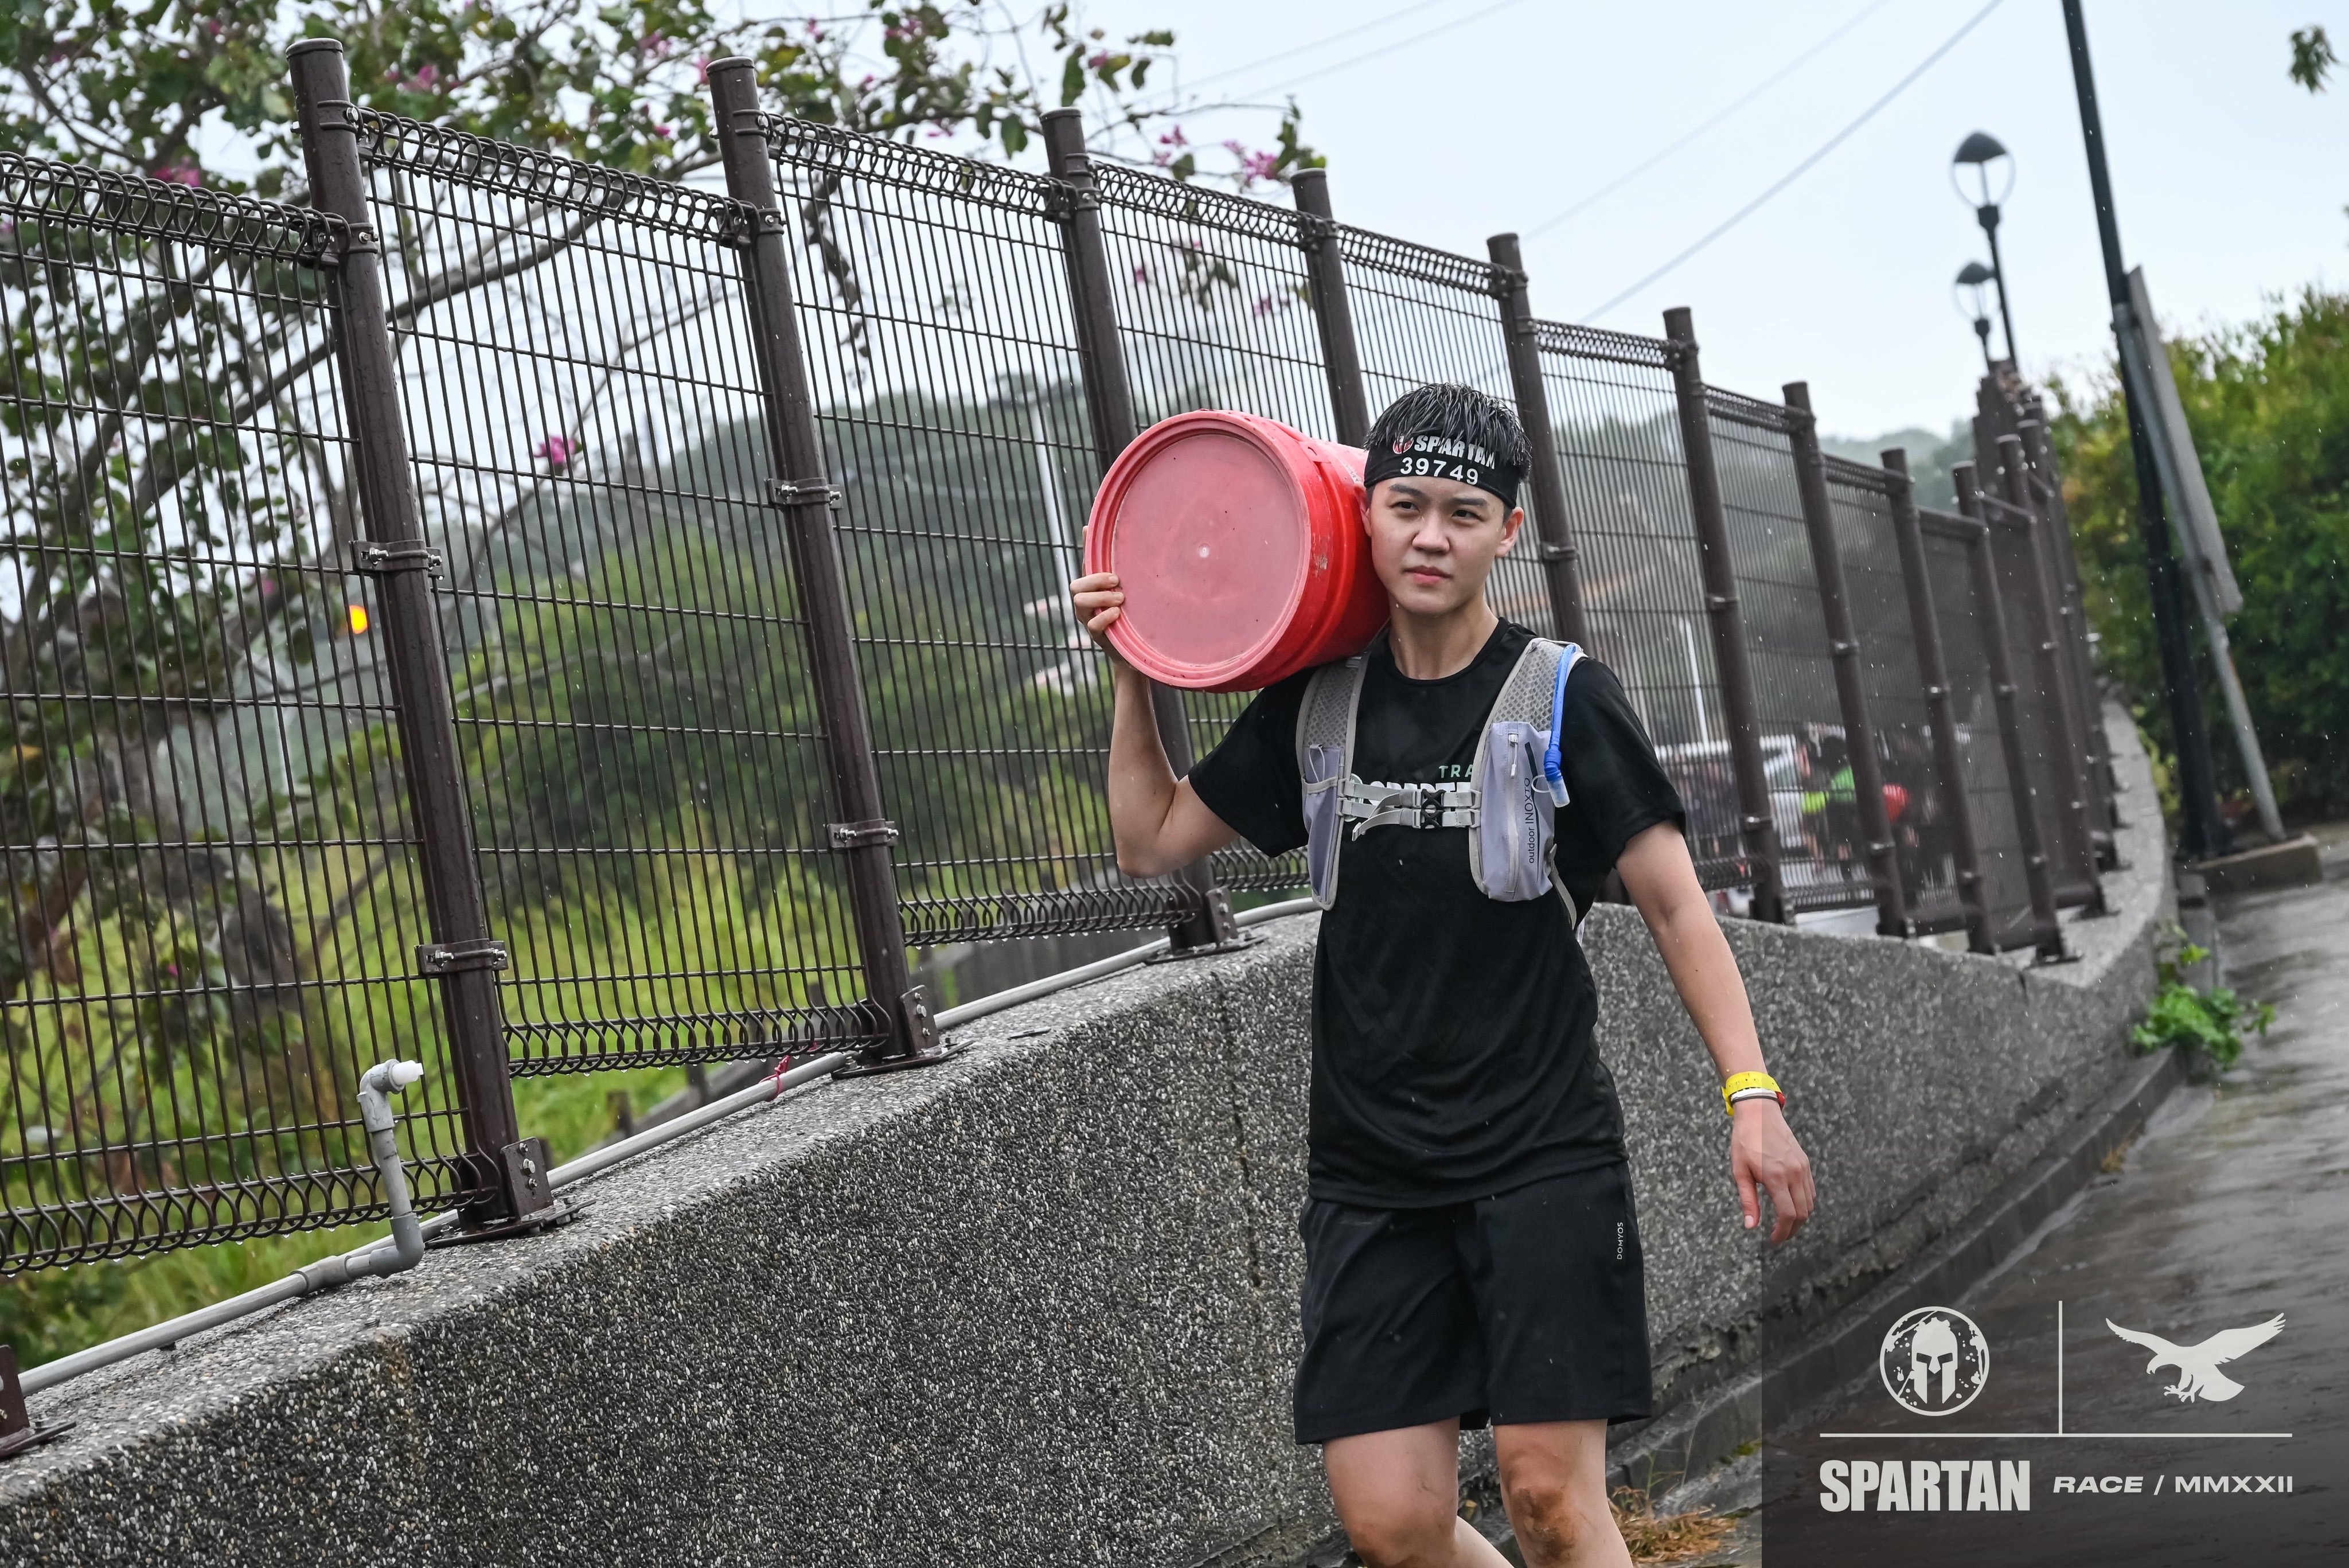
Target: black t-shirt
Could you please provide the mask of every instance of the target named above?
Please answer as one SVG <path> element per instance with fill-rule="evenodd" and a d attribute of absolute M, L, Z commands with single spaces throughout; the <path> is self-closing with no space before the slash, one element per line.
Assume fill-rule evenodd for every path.
<path fill-rule="evenodd" d="M 1321 925 L 1315 966 L 1309 1176 L 1313 1197 L 1369 1207 L 1416 1209 L 1465 1200 L 1622 1158 L 1621 1119 L 1612 1078 L 1594 1051 L 1595 986 L 1564 906 L 1554 897 L 1521 902 L 1489 899 L 1470 877 L 1466 828 L 1378 827 L 1355 839 L 1342 839 L 1339 896 Z M 1560 751 L 1570 803 L 1557 814 L 1556 867 L 1579 909 L 1594 901 L 1628 839 L 1651 825 L 1682 818 L 1682 805 L 1613 673 L 1588 658 L 1569 676 Z M 1369 659 L 1358 711 L 1352 774 L 1398 784 L 1466 781 L 1491 706 L 1533 633 L 1504 621 L 1467 668 L 1436 681 L 1402 677 L 1382 639 Z M 1269 856 L 1306 843 L 1294 734 L 1306 674 L 1263 691 L 1190 777 L 1195 792 L 1216 815 Z"/>

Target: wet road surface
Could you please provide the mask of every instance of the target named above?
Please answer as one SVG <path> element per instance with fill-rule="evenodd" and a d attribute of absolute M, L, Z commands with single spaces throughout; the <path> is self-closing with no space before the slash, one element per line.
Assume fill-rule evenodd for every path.
<path fill-rule="evenodd" d="M 2153 1564 L 2349 1564 L 2349 882 L 2238 898 L 2220 909 L 2226 981 L 2278 1007 L 2276 1025 L 2221 1080 L 2177 1090 L 2122 1159 L 1986 1281 L 1951 1305 L 1981 1327 L 1991 1369 L 1971 1404 L 1933 1418 L 1902 1410 L 1879 1378 L 1858 1388 L 1786 1449 L 1773 1448 L 1764 1540 L 1770 1568 L 1840 1568 L 1844 1563 Z M 2029 1511 L 1881 1511 L 1881 1486 L 1865 1513 L 1823 1511 L 1820 1460 L 1902 1461 L 1905 1481 L 1930 1469 L 1963 1486 L 1940 1460 L 2030 1461 Z M 2148 1374 L 2153 1351 L 2119 1336 L 2108 1324 L 2192 1348 L 2219 1333 L 2256 1328 L 2282 1315 L 2283 1326 L 2209 1373 L 2168 1365 Z M 2033 1435 L 1966 1439 L 1960 1432 Z"/>

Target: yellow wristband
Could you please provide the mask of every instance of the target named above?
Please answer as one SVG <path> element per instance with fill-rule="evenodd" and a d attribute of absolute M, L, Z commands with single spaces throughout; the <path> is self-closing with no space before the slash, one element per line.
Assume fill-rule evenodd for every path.
<path fill-rule="evenodd" d="M 1783 1107 L 1785 1096 L 1783 1089 L 1769 1074 L 1758 1072 L 1745 1072 L 1731 1075 L 1723 1084 L 1722 1090 L 1725 1111 L 1733 1115 L 1733 1096 L 1746 1091 L 1764 1090 L 1774 1096 Z"/>

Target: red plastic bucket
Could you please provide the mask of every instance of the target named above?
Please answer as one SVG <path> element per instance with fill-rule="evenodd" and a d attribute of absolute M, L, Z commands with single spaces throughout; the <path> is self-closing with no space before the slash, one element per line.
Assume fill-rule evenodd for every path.
<path fill-rule="evenodd" d="M 1219 691 L 1260 690 L 1297 671 L 1360 651 L 1389 617 L 1388 599 L 1372 569 L 1361 522 L 1363 451 L 1312 439 L 1276 421 L 1243 413 L 1202 410 L 1169 418 L 1138 437 L 1115 462 L 1099 490 L 1085 533 L 1085 570 L 1117 572 L 1126 597 L 1123 614 L 1107 633 L 1117 652 L 1151 679 L 1176 687 Z"/>

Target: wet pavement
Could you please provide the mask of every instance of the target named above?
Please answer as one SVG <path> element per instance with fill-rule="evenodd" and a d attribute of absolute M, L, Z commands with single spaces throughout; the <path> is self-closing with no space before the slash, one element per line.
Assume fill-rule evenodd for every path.
<path fill-rule="evenodd" d="M 2278 1007 L 2276 1025 L 2221 1079 L 2177 1090 L 2120 1159 L 1991 1276 L 1953 1303 L 1903 1303 L 1886 1319 L 1926 1306 L 1953 1307 L 1980 1328 L 1989 1370 L 1971 1403 L 1928 1417 L 1903 1409 L 1880 1376 L 1860 1386 L 1769 1458 L 1764 1538 L 1771 1568 L 1838 1568 L 1847 1563 L 2151 1564 L 2349 1563 L 2349 881 L 2240 897 L 2219 907 L 2226 981 Z M 2281 1328 L 2220 1366 L 2147 1368 L 2155 1353 L 2109 1324 L 2193 1349 L 2221 1332 L 2256 1330 L 2282 1315 Z M 2029 1511 L 2015 1511 L 2011 1468 L 2006 1511 L 1947 1511 L 1947 1495 L 2027 1460 Z M 1865 1512 L 1825 1511 L 1822 1462 L 1832 1459 L 1878 1481 Z M 1898 1462 L 1909 1511 L 1886 1511 L 1885 1472 Z M 1932 1512 L 1917 1494 L 1939 1480 Z M 1915 1364 L 1896 1355 L 1895 1377 Z"/>

